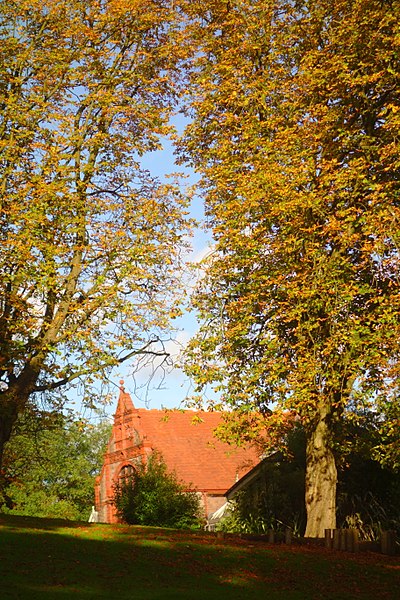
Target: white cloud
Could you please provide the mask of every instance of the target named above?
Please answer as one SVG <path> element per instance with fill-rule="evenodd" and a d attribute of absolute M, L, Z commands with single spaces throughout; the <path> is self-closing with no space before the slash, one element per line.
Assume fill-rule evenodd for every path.
<path fill-rule="evenodd" d="M 201 248 L 194 252 L 192 257 L 191 260 L 194 264 L 198 264 L 212 255 L 215 251 L 215 243 L 208 243 Z"/>

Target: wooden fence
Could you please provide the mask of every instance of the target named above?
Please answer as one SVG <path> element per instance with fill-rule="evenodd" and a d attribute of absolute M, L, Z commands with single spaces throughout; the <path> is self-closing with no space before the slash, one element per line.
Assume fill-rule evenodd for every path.
<path fill-rule="evenodd" d="M 325 540 L 310 538 L 300 538 L 294 537 L 290 528 L 283 531 L 268 530 L 265 534 L 229 534 L 219 531 L 214 533 L 218 539 L 239 537 L 250 541 L 260 541 L 272 544 L 277 543 L 292 544 L 313 543 L 322 546 L 325 542 L 325 547 L 333 550 L 351 552 L 369 551 L 380 552 L 386 555 L 395 555 L 400 549 L 396 544 L 396 532 L 391 530 L 382 532 L 379 542 L 369 542 L 360 540 L 357 529 L 325 529 Z"/>
<path fill-rule="evenodd" d="M 325 529 L 325 546 L 330 549 L 352 552 L 358 552 L 365 547 L 365 543 L 359 540 L 358 530 L 349 528 L 350 529 Z M 392 555 L 396 554 L 396 532 L 391 530 L 387 531 L 383 531 L 380 540 L 380 545 L 375 549 L 386 555 Z"/>

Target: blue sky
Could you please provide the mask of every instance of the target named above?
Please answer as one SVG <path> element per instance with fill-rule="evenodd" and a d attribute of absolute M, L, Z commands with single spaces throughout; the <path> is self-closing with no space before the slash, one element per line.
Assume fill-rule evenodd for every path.
<path fill-rule="evenodd" d="M 130 392 L 135 405 L 140 408 L 158 409 L 162 407 L 172 408 L 181 406 L 186 396 L 193 392 L 191 384 L 183 372 L 175 368 L 169 372 L 157 371 L 149 385 L 150 368 L 146 368 L 133 375 L 133 366 L 128 363 L 116 370 L 113 376 L 113 381 L 116 385 L 115 390 L 115 397 L 107 412 L 113 413 L 115 409 L 118 395 L 118 384 L 120 379 L 124 379 L 126 391 Z M 167 140 L 163 140 L 163 150 L 145 155 L 141 160 L 142 166 L 150 171 L 152 175 L 156 176 L 163 180 L 168 173 L 175 172 L 184 172 L 187 177 L 185 183 L 189 185 L 196 181 L 196 176 L 191 169 L 175 166 L 172 144 Z M 194 233 L 191 243 L 193 248 L 190 260 L 197 260 L 208 252 L 211 244 L 211 235 L 199 227 Z M 179 344 L 183 346 L 197 329 L 197 322 L 193 313 L 186 313 L 175 322 L 180 331 L 176 336 Z M 191 208 L 191 215 L 199 221 L 203 221 L 203 206 L 201 201 L 198 197 L 193 200 Z M 169 341 L 167 347 L 173 353 L 177 353 L 179 346 Z M 182 121 L 178 121 L 178 129 L 182 128 Z"/>

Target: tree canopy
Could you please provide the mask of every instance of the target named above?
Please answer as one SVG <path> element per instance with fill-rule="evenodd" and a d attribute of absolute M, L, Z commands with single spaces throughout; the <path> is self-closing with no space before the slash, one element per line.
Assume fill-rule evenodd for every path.
<path fill-rule="evenodd" d="M 162 184 L 139 165 L 141 155 L 160 147 L 160 137 L 170 134 L 169 118 L 176 99 L 178 49 L 171 51 L 170 34 L 176 25 L 174 14 L 167 0 L 84 0 L 37 1 L 17 0 L 0 5 L 0 453 L 17 417 L 32 394 L 54 390 L 86 378 L 86 382 L 136 354 L 164 353 L 157 343 L 168 330 L 169 320 L 180 311 L 176 303 L 181 252 L 187 230 L 184 202 L 173 184 Z"/>
<path fill-rule="evenodd" d="M 259 426 L 272 434 L 285 424 L 287 411 L 302 420 L 307 436 L 306 504 L 308 513 L 307 536 L 321 536 L 325 527 L 335 527 L 336 454 L 335 439 L 343 419 L 372 410 L 381 415 L 382 434 L 387 436 L 380 450 L 392 449 L 392 460 L 398 460 L 391 435 L 398 430 L 399 320 L 399 279 L 400 157 L 398 139 L 400 121 L 399 2 L 366 1 L 277 0 L 216 2 L 192 2 L 186 7 L 191 19 L 187 34 L 195 48 L 191 78 L 191 94 L 186 108 L 192 119 L 181 146 L 181 156 L 202 174 L 201 187 L 215 240 L 215 250 L 204 264 L 205 273 L 193 302 L 203 323 L 190 348 L 187 369 L 201 390 L 211 382 L 222 395 L 222 404 L 238 409 L 231 429 L 241 437 L 254 434 L 256 412 Z M 238 414 L 244 426 L 238 428 Z"/>
<path fill-rule="evenodd" d="M 32 395 L 50 392 L 107 371 L 135 354 L 164 352 L 155 346 L 180 308 L 174 303 L 179 286 L 180 253 L 186 232 L 185 204 L 174 185 L 163 185 L 140 167 L 141 155 L 159 147 L 159 137 L 170 133 L 169 117 L 182 89 L 190 122 L 177 152 L 202 175 L 200 187 L 216 243 L 194 302 L 204 324 L 189 348 L 187 368 L 200 389 L 214 382 L 225 406 L 237 408 L 231 435 L 257 437 L 260 428 L 268 430 L 270 443 L 290 424 L 289 413 L 302 421 L 307 437 L 306 500 L 308 519 L 306 535 L 318 536 L 335 524 L 336 461 L 342 421 L 374 411 L 382 442 L 375 450 L 384 462 L 398 464 L 399 376 L 399 143 L 399 0 L 228 0 L 190 1 L 145 0 L 16 0 L 0 4 L 0 461 L 3 446 Z M 177 68 L 184 61 L 189 70 L 185 74 Z"/>
<path fill-rule="evenodd" d="M 87 521 L 94 501 L 94 484 L 96 475 L 100 472 L 106 445 L 111 431 L 110 422 L 104 421 L 94 425 L 86 421 L 52 413 L 45 413 L 27 410 L 17 422 L 10 440 L 6 445 L 1 475 L 4 485 L 0 499 L 1 511 L 24 515 Z"/>

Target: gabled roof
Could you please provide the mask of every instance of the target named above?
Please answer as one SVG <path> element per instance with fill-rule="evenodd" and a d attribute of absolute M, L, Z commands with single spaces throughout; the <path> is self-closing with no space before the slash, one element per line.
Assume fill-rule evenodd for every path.
<path fill-rule="evenodd" d="M 214 431 L 221 422 L 223 414 L 219 412 L 168 410 L 157 410 L 135 409 L 130 396 L 121 385 L 117 411 L 115 415 L 115 423 L 128 423 L 135 431 L 136 436 L 147 451 L 156 450 L 160 452 L 165 460 L 169 470 L 174 470 L 180 480 L 184 481 L 190 488 L 222 494 L 259 462 L 259 454 L 255 447 L 236 448 L 220 441 L 214 436 Z"/>
<path fill-rule="evenodd" d="M 229 488 L 226 492 L 226 496 L 228 500 L 232 500 L 237 493 L 248 486 L 250 483 L 261 476 L 264 470 L 268 465 L 277 461 L 282 458 L 282 454 L 279 452 L 272 452 L 271 454 L 263 458 L 250 470 L 246 473 Z"/>

